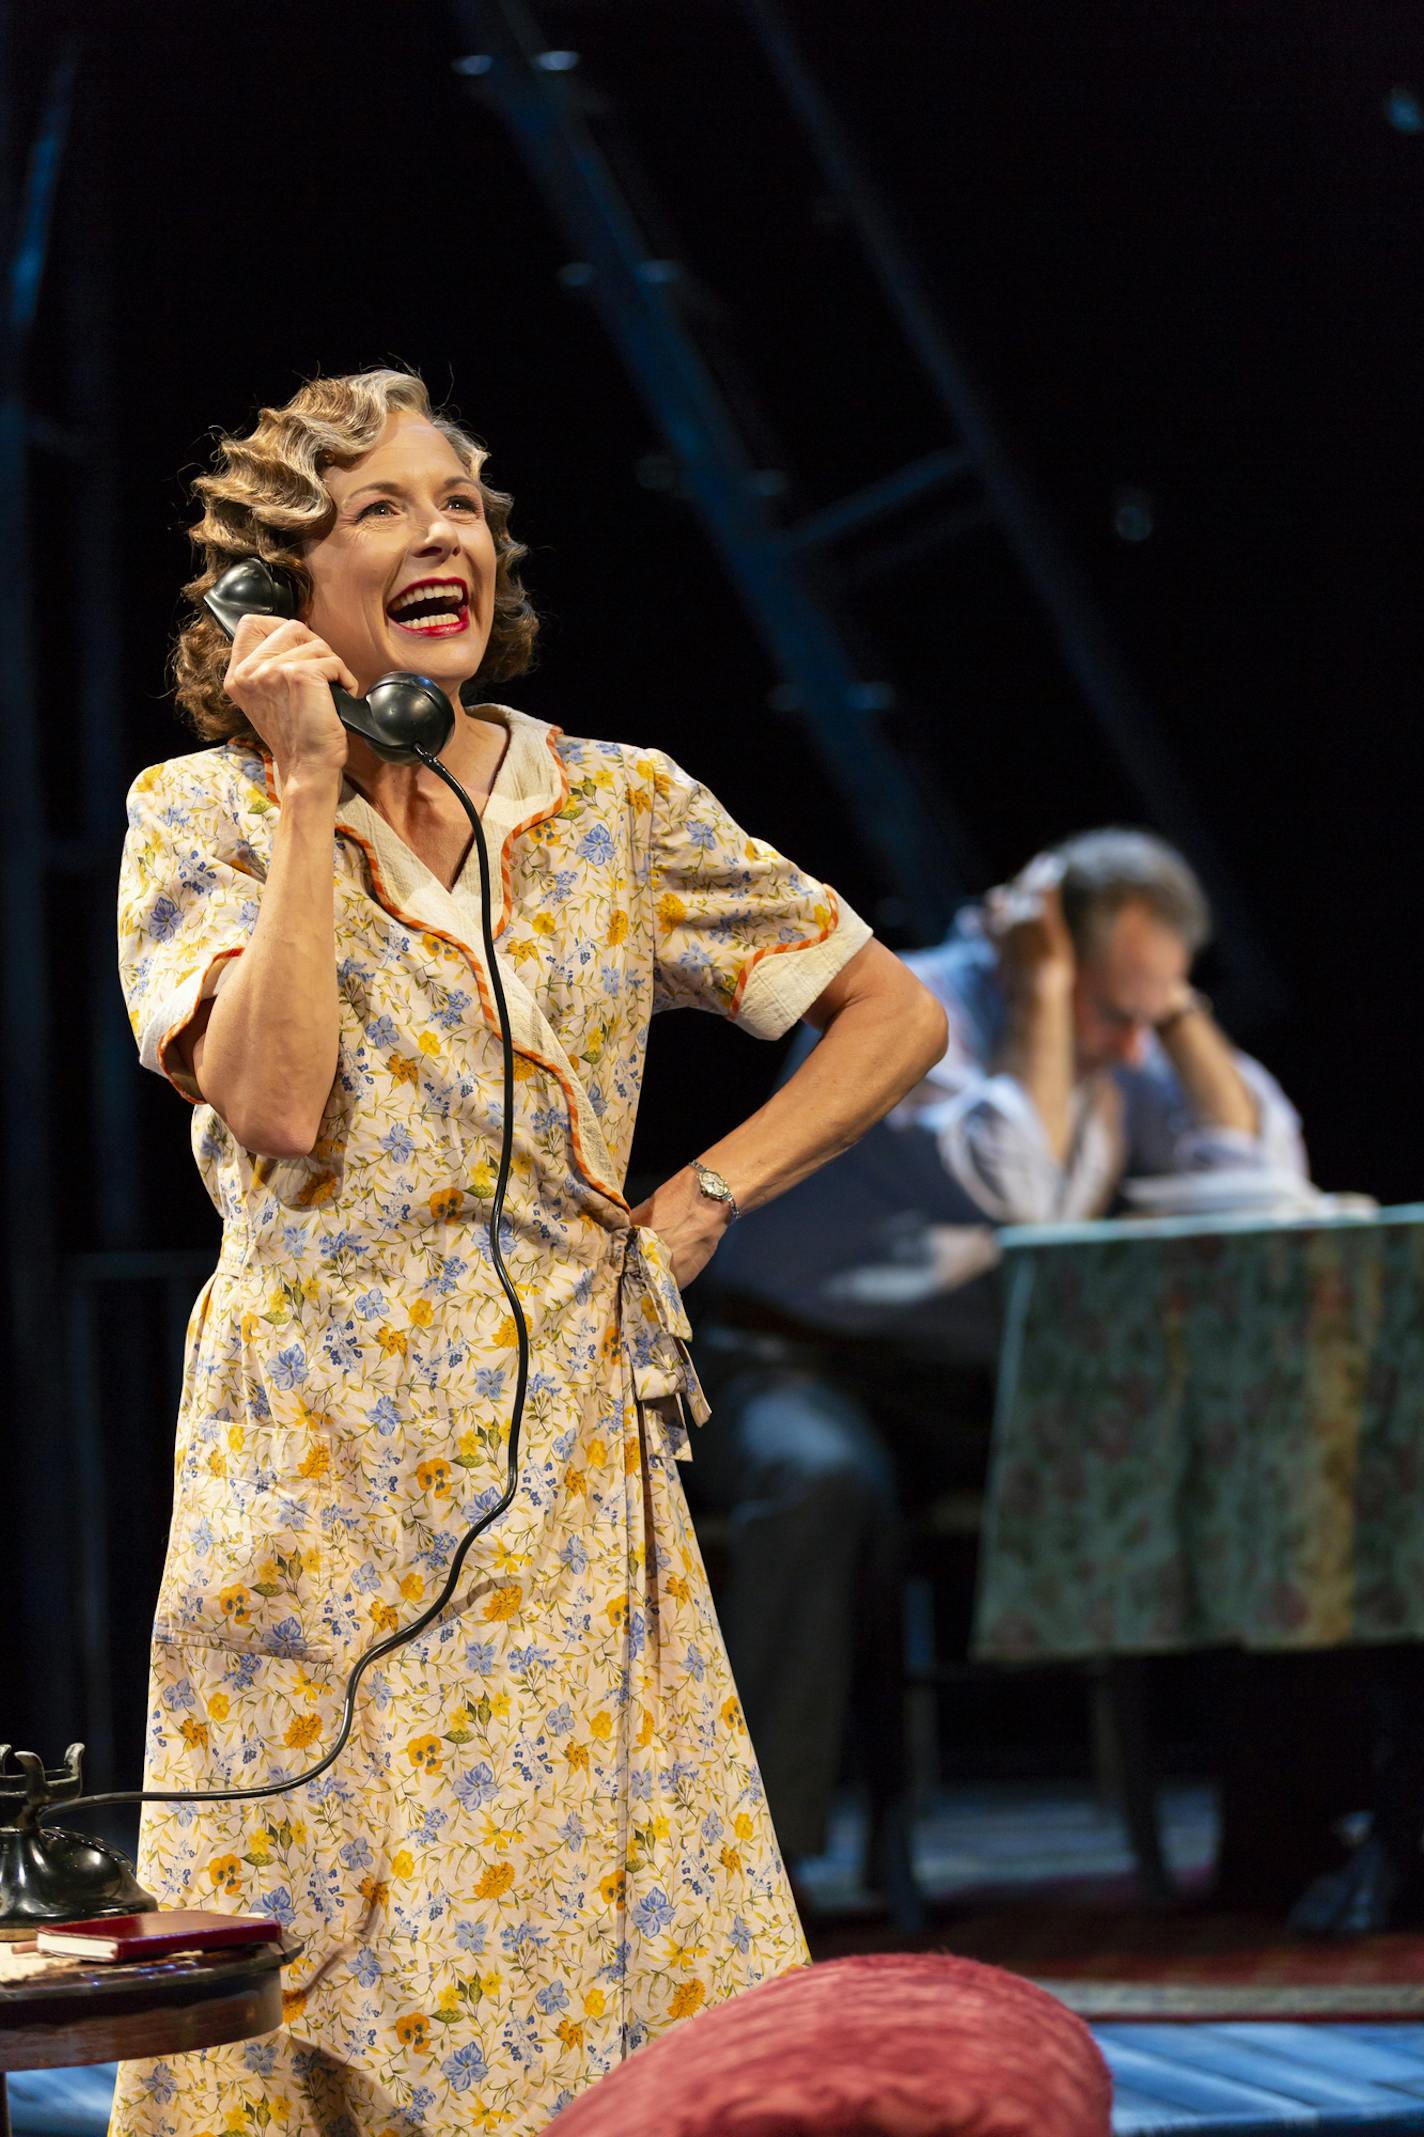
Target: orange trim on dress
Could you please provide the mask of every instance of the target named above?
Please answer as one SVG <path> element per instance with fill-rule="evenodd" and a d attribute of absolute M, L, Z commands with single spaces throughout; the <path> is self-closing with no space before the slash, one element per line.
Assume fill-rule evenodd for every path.
<path fill-rule="evenodd" d="M 755 952 L 740 969 L 728 1012 L 731 1017 L 736 1016 L 748 980 L 755 966 L 766 956 L 815 947 L 826 940 L 838 925 L 839 909 L 835 895 L 828 885 L 822 885 L 830 908 L 830 917 L 827 924 L 818 934 L 791 942 L 767 945 Z"/>
<path fill-rule="evenodd" d="M 415 932 L 431 936 L 450 945 L 465 958 L 475 978 L 481 1009 L 487 1028 L 498 1034 L 501 1026 L 486 989 L 482 968 L 472 949 L 460 939 L 420 919 L 406 915 L 395 903 L 381 875 L 373 848 L 361 834 L 337 820 L 336 833 L 350 839 L 365 854 L 377 901 L 390 915 Z M 578 1132 L 578 1104 L 568 1081 L 557 1065 L 531 1049 L 514 1045 L 514 1052 L 550 1073 L 560 1085 L 567 1107 L 571 1140 L 579 1169 L 592 1186 L 626 1212 L 630 1206 L 618 1191 L 600 1180 L 589 1165 Z"/>
<path fill-rule="evenodd" d="M 559 793 L 555 800 L 512 827 L 503 840 L 500 855 L 501 909 L 499 921 L 494 931 L 496 938 L 504 932 L 511 915 L 511 872 L 510 849 L 513 840 L 561 811 L 568 797 L 569 787 L 568 771 L 556 744 L 562 729 L 551 725 L 545 737 L 546 746 L 554 758 L 559 774 Z"/>
<path fill-rule="evenodd" d="M 202 1003 L 208 998 L 206 990 L 209 977 L 216 967 L 224 962 L 242 955 L 245 946 L 237 946 L 214 954 L 203 969 L 198 998 L 187 1014 L 167 1029 L 158 1043 L 157 1054 L 159 1066 L 167 1079 L 182 1098 L 193 1107 L 207 1102 L 200 1093 L 196 1099 L 183 1088 L 170 1068 L 166 1057 L 170 1047 L 193 1022 Z"/>

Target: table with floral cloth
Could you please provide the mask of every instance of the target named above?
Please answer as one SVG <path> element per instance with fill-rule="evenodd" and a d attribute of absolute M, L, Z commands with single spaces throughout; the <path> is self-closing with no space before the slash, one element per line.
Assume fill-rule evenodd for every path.
<path fill-rule="evenodd" d="M 1130 1220 L 1004 1231 L 1006 1316 L 974 1639 L 979 1659 L 1019 1662 L 1169 1651 L 1228 1643 L 1269 1650 L 1424 1638 L 1424 1204 L 1370 1214 Z"/>

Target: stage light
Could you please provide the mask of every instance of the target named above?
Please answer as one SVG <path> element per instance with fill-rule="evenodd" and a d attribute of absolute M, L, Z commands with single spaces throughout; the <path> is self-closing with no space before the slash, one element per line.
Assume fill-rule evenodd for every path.
<path fill-rule="evenodd" d="M 1424 133 L 1424 108 L 1414 90 L 1403 84 L 1394 84 L 1384 101 L 1383 108 L 1388 122 L 1399 132 L 1412 135 Z"/>
<path fill-rule="evenodd" d="M 488 54 L 470 54 L 457 57 L 452 63 L 452 71 L 463 77 L 477 78 L 489 74 L 494 64 L 492 56 Z"/>
<path fill-rule="evenodd" d="M 550 73 L 564 73 L 572 71 L 577 68 L 580 62 L 580 55 L 573 50 L 554 49 L 539 53 L 535 59 L 535 64 L 540 70 Z"/>
<path fill-rule="evenodd" d="M 1156 522 L 1154 501 L 1146 491 L 1134 486 L 1122 486 L 1116 492 L 1113 499 L 1112 522 L 1113 530 L 1120 539 L 1132 543 L 1139 543 L 1148 539 L 1154 531 Z"/>

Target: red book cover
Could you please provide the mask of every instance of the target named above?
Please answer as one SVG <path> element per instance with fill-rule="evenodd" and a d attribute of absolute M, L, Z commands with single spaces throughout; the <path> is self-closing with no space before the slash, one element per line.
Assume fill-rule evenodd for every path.
<path fill-rule="evenodd" d="M 187 1950 L 209 1950 L 281 1941 L 281 1925 L 271 1918 L 198 1910 L 160 1910 L 124 1916 L 110 1916 L 37 1930 L 37 1950 L 52 1955 L 108 1962 L 152 1959 Z"/>

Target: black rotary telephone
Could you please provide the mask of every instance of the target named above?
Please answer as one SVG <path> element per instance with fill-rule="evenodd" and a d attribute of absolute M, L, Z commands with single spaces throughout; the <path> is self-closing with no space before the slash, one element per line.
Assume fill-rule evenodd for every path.
<path fill-rule="evenodd" d="M 333 683 L 332 694 L 341 723 L 364 740 L 380 758 L 392 763 L 410 763 L 424 756 L 437 757 L 448 743 L 454 728 L 454 712 L 444 691 L 432 680 L 416 673 L 395 672 L 378 679 L 364 698 L 356 698 Z M 231 564 L 202 596 L 202 604 L 230 640 L 243 616 L 253 614 L 289 619 L 298 616 L 298 589 L 288 573 L 254 556 Z"/>

